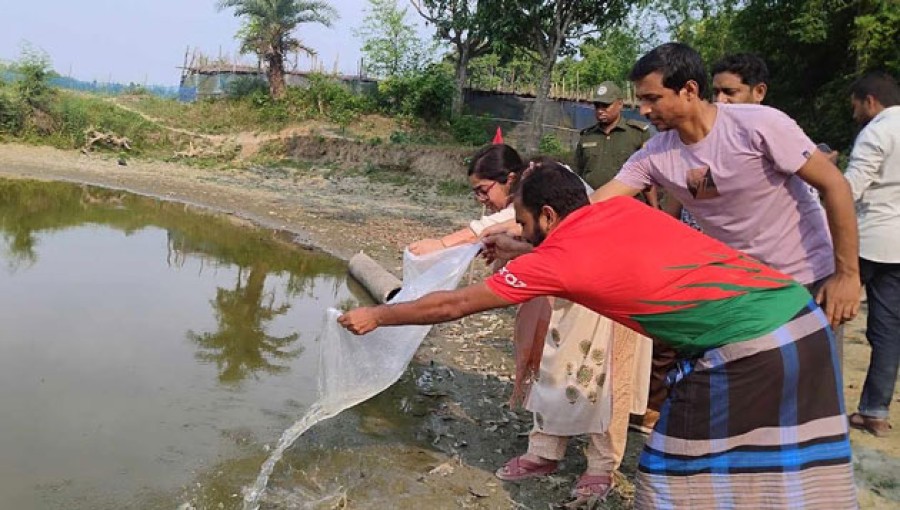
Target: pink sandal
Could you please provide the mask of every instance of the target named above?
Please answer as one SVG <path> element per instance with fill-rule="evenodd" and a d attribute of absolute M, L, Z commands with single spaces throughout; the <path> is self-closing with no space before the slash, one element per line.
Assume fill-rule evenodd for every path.
<path fill-rule="evenodd" d="M 578 479 L 572 493 L 573 498 L 584 499 L 593 498 L 603 502 L 608 496 L 613 487 L 613 478 L 609 475 L 593 475 L 583 474 Z"/>
<path fill-rule="evenodd" d="M 494 474 L 500 479 L 506 481 L 516 481 L 549 475 L 557 470 L 558 461 L 551 460 L 545 463 L 538 463 L 525 459 L 523 455 L 511 459 L 502 467 L 497 470 Z"/>

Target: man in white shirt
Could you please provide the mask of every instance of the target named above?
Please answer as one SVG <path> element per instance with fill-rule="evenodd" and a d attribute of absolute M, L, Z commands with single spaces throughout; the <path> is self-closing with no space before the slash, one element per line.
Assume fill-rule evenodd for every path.
<path fill-rule="evenodd" d="M 869 368 L 857 411 L 850 416 L 850 425 L 881 437 L 887 435 L 891 427 L 888 415 L 900 364 L 900 87 L 894 77 L 882 72 L 870 72 L 859 79 L 851 86 L 851 102 L 854 120 L 864 126 L 854 144 L 845 176 L 850 183 L 859 221 L 860 273 L 868 298 L 867 338 L 872 348 Z"/>

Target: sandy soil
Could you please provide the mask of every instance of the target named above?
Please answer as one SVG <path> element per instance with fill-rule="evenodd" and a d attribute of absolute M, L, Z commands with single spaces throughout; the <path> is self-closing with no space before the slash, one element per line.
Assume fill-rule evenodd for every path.
<path fill-rule="evenodd" d="M 276 167 L 237 169 L 203 169 L 183 165 L 133 160 L 123 167 L 110 157 L 38 147 L 0 143 L 0 177 L 69 181 L 92 184 L 185 202 L 232 215 L 236 220 L 294 232 L 299 243 L 315 246 L 346 260 L 361 249 L 392 271 L 399 273 L 403 246 L 415 240 L 456 230 L 479 213 L 469 198 L 439 193 L 433 176 L 412 176 L 402 179 L 375 178 L 360 172 L 340 172 L 332 166 L 303 169 Z M 396 501 L 396 508 L 419 508 L 422 501 L 445 508 L 546 508 L 564 501 L 575 478 L 585 468 L 578 441 L 572 441 L 567 459 L 556 476 L 515 484 L 501 483 L 490 474 L 508 458 L 525 450 L 531 417 L 520 411 L 512 412 L 504 405 L 511 389 L 510 378 L 514 365 L 509 344 L 511 313 L 502 310 L 435 327 L 418 352 L 412 378 L 429 380 L 428 388 L 420 388 L 415 404 L 422 419 L 413 434 L 429 447 L 427 451 L 407 445 L 379 446 L 378 459 L 386 460 L 407 479 L 404 492 L 414 485 L 416 497 Z M 900 431 L 882 440 L 853 430 L 852 436 L 862 508 L 898 508 L 900 504 Z M 849 410 L 855 408 L 870 354 L 864 338 L 864 315 L 848 325 L 845 351 L 846 397 Z M 632 476 L 642 437 L 632 434 L 622 470 L 626 477 Z M 623 480 L 617 493 L 604 505 L 609 508 L 629 508 L 630 482 Z M 363 485 L 347 494 L 349 508 L 368 508 Z M 893 423 L 900 423 L 900 405 L 892 409 Z M 472 275 L 475 279 L 486 274 L 480 266 Z"/>

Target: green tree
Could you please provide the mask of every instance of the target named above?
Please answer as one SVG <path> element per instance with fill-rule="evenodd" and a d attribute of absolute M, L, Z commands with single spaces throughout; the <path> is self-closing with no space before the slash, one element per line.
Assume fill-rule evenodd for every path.
<path fill-rule="evenodd" d="M 20 58 L 14 66 L 14 70 L 19 76 L 15 88 L 20 100 L 31 109 L 44 111 L 48 110 L 53 90 L 49 84 L 49 80 L 53 74 L 50 58 L 45 51 L 26 45 L 22 49 Z"/>
<path fill-rule="evenodd" d="M 419 38 L 415 30 L 407 18 L 408 9 L 399 7 L 396 0 L 368 0 L 370 5 L 362 25 L 355 31 L 355 35 L 363 41 L 362 51 L 367 60 L 366 70 L 375 76 L 384 78 L 402 75 L 424 67 L 430 59 L 432 53 L 431 46 Z"/>
<path fill-rule="evenodd" d="M 698 51 L 708 64 L 728 54 L 740 51 L 742 42 L 734 37 L 732 25 L 738 12 L 747 4 L 747 0 L 656 0 L 650 4 L 649 11 L 655 13 L 657 19 L 661 19 L 663 31 L 667 33 L 669 38 L 689 45 Z"/>
<path fill-rule="evenodd" d="M 770 82 L 767 102 L 793 116 L 814 140 L 826 142 L 839 149 L 850 148 L 856 128 L 850 120 L 848 101 L 850 83 L 863 72 L 879 67 L 895 74 L 900 73 L 897 44 L 899 14 L 897 0 L 749 0 L 745 8 L 736 14 L 733 24 L 733 36 L 742 44 L 742 49 L 754 52 L 764 57 L 770 69 Z"/>
<path fill-rule="evenodd" d="M 487 54 L 491 49 L 490 39 L 493 19 L 496 19 L 496 13 L 491 8 L 495 2 L 487 0 L 411 0 L 411 4 L 424 19 L 436 27 L 436 39 L 449 42 L 453 50 L 450 59 L 454 63 L 456 90 L 451 106 L 451 112 L 454 117 L 462 113 L 465 89 L 467 82 L 471 60 Z"/>
<path fill-rule="evenodd" d="M 668 38 L 684 42 L 696 48 L 709 65 L 728 52 L 746 51 L 758 54 L 766 60 L 770 73 L 769 87 L 766 102 L 794 117 L 813 139 L 826 142 L 837 148 L 846 149 L 852 142 L 855 131 L 848 112 L 848 88 L 853 79 L 868 70 L 879 68 L 900 75 L 900 52 L 897 48 L 900 26 L 900 5 L 897 0 L 659 0 L 651 4 L 647 18 L 663 19 Z"/>
<path fill-rule="evenodd" d="M 501 48 L 500 50 L 472 60 L 470 64 L 471 82 L 473 87 L 485 90 L 501 89 L 521 93 L 534 93 L 538 86 L 540 75 L 538 58 L 532 51 L 516 48 Z"/>
<path fill-rule="evenodd" d="M 579 58 L 567 57 L 558 63 L 559 72 L 556 81 L 564 80 L 578 91 L 591 89 L 603 81 L 611 80 L 623 85 L 627 80 L 627 76 L 635 61 L 640 57 L 642 48 L 641 37 L 631 27 L 619 26 L 612 28 L 597 38 L 590 38 L 578 47 Z"/>
<path fill-rule="evenodd" d="M 853 22 L 853 36 L 851 40 L 851 50 L 855 53 L 857 74 L 879 67 L 885 69 L 896 75 L 900 74 L 900 49 L 898 43 L 900 39 L 900 3 L 896 0 L 874 0 L 866 2 L 856 2 L 859 6 Z"/>
<path fill-rule="evenodd" d="M 599 33 L 621 22 L 634 2 L 630 0 L 499 0 L 499 11 L 504 13 L 498 25 L 497 33 L 504 44 L 525 50 L 532 50 L 539 67 L 539 81 L 530 117 L 530 128 L 524 143 L 525 149 L 531 152 L 537 149 L 543 134 L 544 111 L 548 100 L 554 68 L 560 56 L 571 53 L 575 42 L 585 37 Z"/>
<path fill-rule="evenodd" d="M 495 90 L 500 88 L 504 83 L 504 78 L 507 70 L 502 66 L 500 55 L 494 53 L 490 53 L 470 60 L 467 71 L 467 82 L 470 87 L 483 90 Z"/>
<path fill-rule="evenodd" d="M 24 120 L 24 109 L 16 94 L 11 89 L 13 88 L 7 86 L 0 80 L 0 134 L 18 135 L 21 131 Z"/>
<path fill-rule="evenodd" d="M 450 120 L 450 106 L 446 99 L 454 94 L 454 83 L 451 70 L 447 64 L 434 63 L 429 65 L 423 70 L 390 77 L 380 82 L 378 86 L 378 99 L 381 109 L 386 112 L 412 118 L 417 117 L 426 121 L 437 122 Z"/>
<path fill-rule="evenodd" d="M 285 92 L 285 57 L 290 53 L 300 51 L 309 54 L 314 53 L 312 49 L 304 45 L 292 34 L 299 25 L 306 23 L 317 23 L 330 27 L 338 12 L 325 0 L 218 0 L 218 10 L 234 8 L 234 15 L 244 19 L 244 25 L 237 35 L 241 42 L 241 52 L 246 53 L 255 53 L 265 63 L 270 93 L 273 98 L 281 99 Z"/>

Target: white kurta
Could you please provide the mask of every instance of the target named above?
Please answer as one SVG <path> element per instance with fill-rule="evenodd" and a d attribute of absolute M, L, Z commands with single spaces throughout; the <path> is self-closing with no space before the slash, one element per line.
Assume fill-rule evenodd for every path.
<path fill-rule="evenodd" d="M 589 433 L 603 433 L 607 431 L 613 409 L 612 378 L 625 376 L 631 379 L 633 399 L 630 411 L 640 415 L 646 410 L 652 349 L 651 341 L 581 306 L 556 297 L 544 346 L 539 375 L 531 388 L 525 407 L 534 413 L 538 431 L 559 436 L 570 436 Z M 613 360 L 614 344 L 616 349 L 633 349 L 633 356 L 623 357 L 630 366 L 619 366 Z"/>

